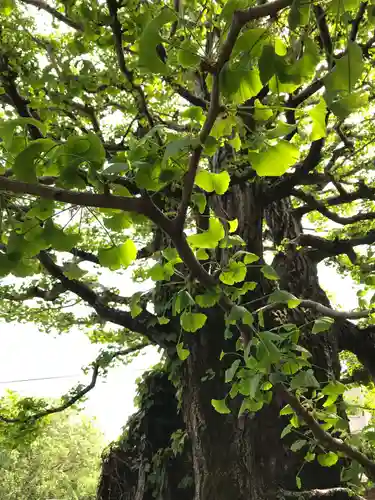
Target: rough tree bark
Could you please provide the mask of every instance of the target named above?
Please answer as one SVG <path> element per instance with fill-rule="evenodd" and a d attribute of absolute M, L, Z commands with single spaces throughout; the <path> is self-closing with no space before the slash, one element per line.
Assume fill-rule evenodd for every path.
<path fill-rule="evenodd" d="M 191 353 L 183 373 L 184 398 L 183 413 L 192 444 L 194 472 L 196 491 L 194 500 L 225 500 L 229 498 L 259 500 L 272 500 L 279 488 L 295 489 L 295 476 L 301 466 L 300 457 L 289 451 L 287 444 L 279 438 L 285 423 L 279 415 L 279 411 L 285 403 L 274 398 L 273 403 L 253 418 L 239 419 L 235 416 L 220 415 L 211 407 L 211 398 L 222 399 L 226 394 L 223 380 L 224 362 L 219 360 L 221 351 L 228 351 L 228 344 L 222 333 L 225 328 L 223 317 L 219 310 L 211 311 L 207 327 L 199 336 L 193 336 L 189 345 Z M 302 231 L 301 222 L 293 214 L 290 201 L 286 199 L 264 206 L 261 185 L 254 183 L 245 187 L 235 186 L 225 199 L 225 209 L 230 219 L 237 218 L 239 222 L 239 233 L 246 243 L 246 250 L 263 255 L 263 220 L 267 222 L 272 241 L 275 246 L 280 245 L 283 240 L 294 240 Z M 274 258 L 274 265 L 280 276 L 280 286 L 299 297 L 315 300 L 329 306 L 329 301 L 319 284 L 316 264 L 306 251 L 299 251 L 291 244 Z M 313 355 L 312 361 L 319 379 L 337 378 L 340 372 L 337 343 L 334 337 L 329 334 L 317 336 L 309 335 L 307 328 L 303 342 Z M 305 466 L 301 474 L 306 488 L 327 488 L 339 485 L 340 478 L 337 468 L 326 469 L 313 465 Z M 257 294 L 260 299 L 269 289 L 269 283 L 263 282 L 256 267 L 249 279 L 260 281 Z M 313 320 L 313 314 L 300 312 L 290 319 L 302 325 Z M 213 380 L 202 383 L 201 379 L 210 368 L 218 375 Z M 255 298 L 252 292 L 251 301 Z"/>
<path fill-rule="evenodd" d="M 211 398 L 220 399 L 228 393 L 224 381 L 224 372 L 234 358 L 229 355 L 220 361 L 220 353 L 233 351 L 235 339 L 225 340 L 223 333 L 225 328 L 224 316 L 220 308 L 211 308 L 205 311 L 208 317 L 205 327 L 198 334 L 185 336 L 191 353 L 182 367 L 181 377 L 182 393 L 182 416 L 190 438 L 195 486 L 194 500 L 227 500 L 231 498 L 241 500 L 277 500 L 280 489 L 295 490 L 296 473 L 300 475 L 305 489 L 321 489 L 334 488 L 340 486 L 340 472 L 338 467 L 324 468 L 315 463 L 307 464 L 301 469 L 303 455 L 289 451 L 288 440 L 280 440 L 280 434 L 286 423 L 278 414 L 285 402 L 274 396 L 272 403 L 253 417 L 238 418 L 235 411 L 239 406 L 239 401 L 233 400 L 233 415 L 223 415 L 216 412 L 211 404 Z M 292 209 L 290 200 L 286 198 L 276 202 L 265 204 L 261 183 L 255 183 L 233 186 L 224 199 L 222 207 L 229 219 L 237 218 L 239 222 L 239 233 L 246 243 L 246 250 L 263 256 L 264 222 L 268 227 L 268 237 L 275 247 L 281 245 L 284 240 L 293 241 L 302 233 L 301 222 Z M 315 300 L 329 307 L 329 300 L 319 285 L 316 261 L 311 253 L 290 243 L 275 256 L 273 264 L 280 277 L 280 287 L 302 298 Z M 318 336 L 309 334 L 309 326 L 314 317 L 314 312 L 293 310 L 288 317 L 280 311 L 267 317 L 269 327 L 288 321 L 293 321 L 302 326 L 303 343 L 313 355 L 312 361 L 317 378 L 325 380 L 339 377 L 340 370 L 338 354 L 337 336 L 330 333 Z M 263 279 L 258 267 L 254 266 L 249 271 L 248 279 L 260 282 L 256 291 L 251 293 L 250 300 L 259 299 L 271 291 L 269 282 Z M 337 500 L 346 498 L 342 489 L 332 492 L 330 497 Z M 225 261 L 225 249 L 220 258 Z M 259 307 L 259 302 L 255 302 L 254 308 Z"/>

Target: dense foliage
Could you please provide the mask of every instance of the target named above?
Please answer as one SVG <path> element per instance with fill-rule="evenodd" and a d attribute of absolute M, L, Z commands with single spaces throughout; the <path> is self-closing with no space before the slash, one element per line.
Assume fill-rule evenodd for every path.
<path fill-rule="evenodd" d="M 357 383 L 371 395 L 375 373 L 374 283 L 375 197 L 373 146 L 375 15 L 373 1 L 345 0 L 320 1 L 282 0 L 177 1 L 68 0 L 2 0 L 0 17 L 0 149 L 1 230 L 0 274 L 4 279 L 0 291 L 2 320 L 32 321 L 48 331 L 53 328 L 63 332 L 77 325 L 94 341 L 106 345 L 93 366 L 90 386 L 76 388 L 56 408 L 40 403 L 20 402 L 18 414 L 2 413 L 3 422 L 27 424 L 72 405 L 88 392 L 115 358 L 135 353 L 151 342 L 164 350 L 192 447 L 196 500 L 226 500 L 231 497 L 258 500 L 304 496 L 346 497 L 375 482 L 374 429 L 358 436 L 349 433 L 345 392 Z M 358 286 L 358 303 L 353 311 L 334 310 L 318 282 L 318 264 L 324 261 Z M 151 480 L 145 461 L 139 461 L 139 482 Z M 144 488 L 139 487 L 136 499 L 142 500 Z"/>
<path fill-rule="evenodd" d="M 38 430 L 22 429 L 12 433 L 9 424 L 2 424 L 0 430 L 1 453 L 0 458 L 0 497 L 5 500 L 17 500 L 21 499 L 36 500 L 45 500 L 53 498 L 64 498 L 84 500 L 94 500 L 96 496 L 96 491 L 99 472 L 99 463 L 103 441 L 103 437 L 96 427 L 89 421 L 71 411 L 64 413 L 59 413 L 42 422 Z M 1 406 L 6 408 L 10 411 L 16 407 L 19 397 L 13 392 L 1 398 Z"/>

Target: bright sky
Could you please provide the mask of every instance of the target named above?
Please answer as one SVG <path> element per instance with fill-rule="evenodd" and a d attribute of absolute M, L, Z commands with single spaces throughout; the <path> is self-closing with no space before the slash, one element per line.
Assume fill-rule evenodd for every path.
<path fill-rule="evenodd" d="M 65 393 L 78 382 L 87 383 L 91 376 L 84 376 L 81 372 L 81 367 L 87 364 L 95 358 L 98 350 L 82 333 L 78 331 L 58 336 L 48 335 L 40 332 L 33 325 L 1 324 L 0 341 L 0 394 L 9 388 L 25 396 L 57 397 Z M 134 412 L 135 381 L 147 369 L 158 362 L 160 356 L 155 348 L 149 347 L 129 365 L 119 365 L 113 368 L 105 379 L 101 379 L 84 404 L 84 413 L 96 418 L 97 424 L 108 440 L 113 440 L 118 436 L 129 415 Z M 67 376 L 63 378 L 7 383 L 7 381 L 56 377 Z"/>
<path fill-rule="evenodd" d="M 0 322 L 0 395 L 7 389 L 13 390 L 24 396 L 59 397 L 79 383 L 87 384 L 91 379 L 91 374 L 84 375 L 81 370 L 96 358 L 103 345 L 92 344 L 82 331 L 74 329 L 68 334 L 47 334 L 38 330 L 36 325 L 15 323 L 9 324 Z M 97 424 L 110 442 L 118 436 L 121 428 L 135 409 L 133 402 L 136 391 L 136 381 L 145 371 L 160 361 L 160 353 L 156 348 L 150 346 L 142 351 L 130 364 L 125 365 L 119 360 L 106 377 L 99 380 L 95 388 L 89 394 L 89 398 L 84 404 L 85 413 L 96 418 Z M 138 291 L 150 289 L 151 282 L 147 281 L 141 284 L 134 283 L 131 279 L 132 270 L 130 268 L 120 275 L 116 275 L 110 272 L 103 271 L 100 282 L 105 286 L 118 288 L 121 295 L 129 296 Z M 18 283 L 18 280 L 11 276 L 0 281 L 1 284 Z M 83 263 L 81 267 L 93 270 L 94 266 Z"/>

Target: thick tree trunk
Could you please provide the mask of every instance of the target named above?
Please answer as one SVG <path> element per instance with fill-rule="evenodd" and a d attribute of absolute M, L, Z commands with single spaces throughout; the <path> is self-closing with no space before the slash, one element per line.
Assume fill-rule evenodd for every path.
<path fill-rule="evenodd" d="M 279 437 L 285 424 L 278 414 L 285 402 L 276 400 L 254 417 L 238 418 L 235 411 L 230 415 L 220 415 L 212 408 L 211 400 L 224 398 L 227 391 L 223 379 L 226 362 L 219 360 L 220 352 L 228 352 L 228 343 L 224 339 L 224 321 L 222 313 L 217 310 L 210 310 L 206 328 L 197 335 L 191 337 L 189 346 L 191 353 L 184 365 L 183 380 L 183 413 L 192 445 L 195 486 L 196 490 L 194 500 L 271 500 L 277 497 L 276 492 L 279 488 L 295 489 L 295 477 L 302 465 L 302 457 L 290 451 L 288 446 Z M 261 189 L 255 183 L 245 188 L 236 186 L 226 198 L 223 207 L 230 219 L 237 218 L 239 222 L 239 233 L 246 243 L 248 250 L 262 256 L 262 225 L 265 216 L 273 243 L 280 245 L 285 239 L 291 240 L 297 237 L 302 229 L 299 221 L 295 219 L 288 200 L 269 206 L 263 213 Z M 329 301 L 319 285 L 316 265 L 307 254 L 297 251 L 294 245 L 287 245 L 285 250 L 276 256 L 274 264 L 280 276 L 280 287 L 300 297 L 313 299 L 329 306 Z M 328 335 L 310 336 L 306 327 L 302 341 L 313 355 L 312 363 L 316 367 L 317 377 L 322 380 L 339 376 L 338 350 L 335 340 Z M 305 488 L 325 488 L 339 485 L 339 470 L 334 468 L 325 469 L 314 463 L 303 468 L 300 474 Z M 261 280 L 258 267 L 254 267 L 251 278 L 261 282 L 258 291 L 259 297 L 269 290 L 269 284 Z M 314 319 L 311 313 L 293 313 L 293 317 L 285 318 L 303 325 Z M 216 376 L 206 378 L 212 369 Z"/>
<path fill-rule="evenodd" d="M 184 334 L 184 341 L 189 347 L 190 355 L 182 365 L 179 375 L 182 388 L 182 415 L 190 439 L 191 455 L 195 494 L 190 490 L 181 490 L 180 496 L 177 478 L 181 478 L 180 469 L 186 474 L 186 460 L 182 459 L 183 467 L 174 462 L 168 472 L 168 487 L 159 491 L 158 500 L 173 500 L 176 496 L 190 500 L 278 500 L 278 489 L 296 490 L 296 474 L 302 479 L 303 489 L 310 490 L 336 487 L 340 485 L 340 467 L 323 468 L 315 462 L 303 465 L 303 454 L 290 452 L 290 443 L 299 438 L 293 434 L 282 440 L 280 435 L 287 422 L 278 414 L 285 403 L 274 396 L 271 403 L 256 414 L 238 418 L 238 412 L 241 401 L 228 398 L 232 413 L 227 415 L 218 414 L 212 406 L 211 399 L 223 399 L 230 388 L 224 383 L 224 371 L 235 359 L 234 354 L 228 354 L 221 360 L 221 352 L 234 353 L 236 338 L 226 340 L 224 335 L 225 325 L 223 312 L 216 306 L 205 311 L 208 318 L 205 328 L 194 334 Z M 264 222 L 268 225 L 269 237 L 276 246 L 296 238 L 302 230 L 300 222 L 294 216 L 288 199 L 263 208 L 261 184 L 254 183 L 246 186 L 235 185 L 224 198 L 222 207 L 228 219 L 238 218 L 239 224 L 239 233 L 246 243 L 246 249 L 259 255 L 263 255 Z M 316 264 L 308 253 L 297 250 L 293 243 L 286 243 L 283 248 L 276 256 L 273 263 L 280 277 L 280 288 L 288 290 L 298 297 L 313 299 L 329 306 L 329 301 L 319 285 Z M 312 354 L 312 362 L 317 377 L 323 382 L 339 376 L 338 349 L 334 335 L 309 335 L 314 316 L 311 312 L 294 309 L 265 318 L 269 327 L 292 321 L 301 325 L 302 342 Z M 248 279 L 256 281 L 260 284 L 247 300 L 259 299 L 271 291 L 271 284 L 263 278 L 257 265 L 248 270 Z M 229 260 L 225 250 L 220 250 L 219 258 L 223 264 Z M 133 498 L 139 481 L 133 478 L 133 492 L 127 498 Z M 331 497 L 335 500 L 343 500 L 343 493 L 338 491 Z M 161 289 L 159 298 L 161 305 L 166 302 Z M 150 492 L 149 488 L 141 500 L 148 500 Z M 109 495 L 98 498 L 118 499 Z M 163 442 L 168 443 L 171 436 L 166 436 Z M 157 442 L 152 449 L 153 454 L 158 447 Z M 253 305 L 257 307 L 261 306 L 261 301 Z"/>
<path fill-rule="evenodd" d="M 220 341 L 216 342 L 215 337 L 223 336 L 223 322 L 217 322 L 213 320 L 203 334 L 193 340 L 190 344 L 191 353 L 187 361 L 184 372 L 183 401 L 183 412 L 188 432 L 191 440 L 195 483 L 195 495 L 194 500 L 204 500 L 209 499 L 222 500 L 232 498 L 255 500 L 261 499 L 263 490 L 262 477 L 255 473 L 251 442 L 245 434 L 246 431 L 239 420 L 232 416 L 221 415 L 214 410 L 211 404 L 211 399 L 222 399 L 225 395 L 225 389 L 222 380 L 222 364 L 219 360 L 221 350 Z M 202 381 L 209 374 L 208 370 L 213 370 L 217 375 L 210 380 Z"/>

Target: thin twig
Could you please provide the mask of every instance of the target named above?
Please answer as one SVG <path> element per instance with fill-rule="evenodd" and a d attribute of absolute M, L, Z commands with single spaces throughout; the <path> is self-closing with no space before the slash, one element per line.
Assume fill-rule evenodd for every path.
<path fill-rule="evenodd" d="M 99 355 L 96 361 L 92 363 L 93 368 L 91 380 L 89 384 L 79 391 L 73 396 L 60 405 L 55 407 L 52 407 L 24 418 L 10 418 L 0 415 L 0 421 L 7 423 L 32 423 L 46 416 L 64 411 L 65 410 L 72 406 L 80 400 L 95 387 L 99 374 L 100 366 L 101 368 L 102 355 Z M 132 347 L 114 352 L 110 354 L 108 361 L 110 361 L 118 357 L 127 355 L 147 347 L 150 344 L 144 343 Z"/>
<path fill-rule="evenodd" d="M 20 0 L 25 4 L 32 5 L 47 12 L 60 21 L 64 23 L 68 26 L 78 31 L 84 31 L 84 28 L 82 24 L 72 20 L 46 3 L 45 1 L 41 0 Z"/>

